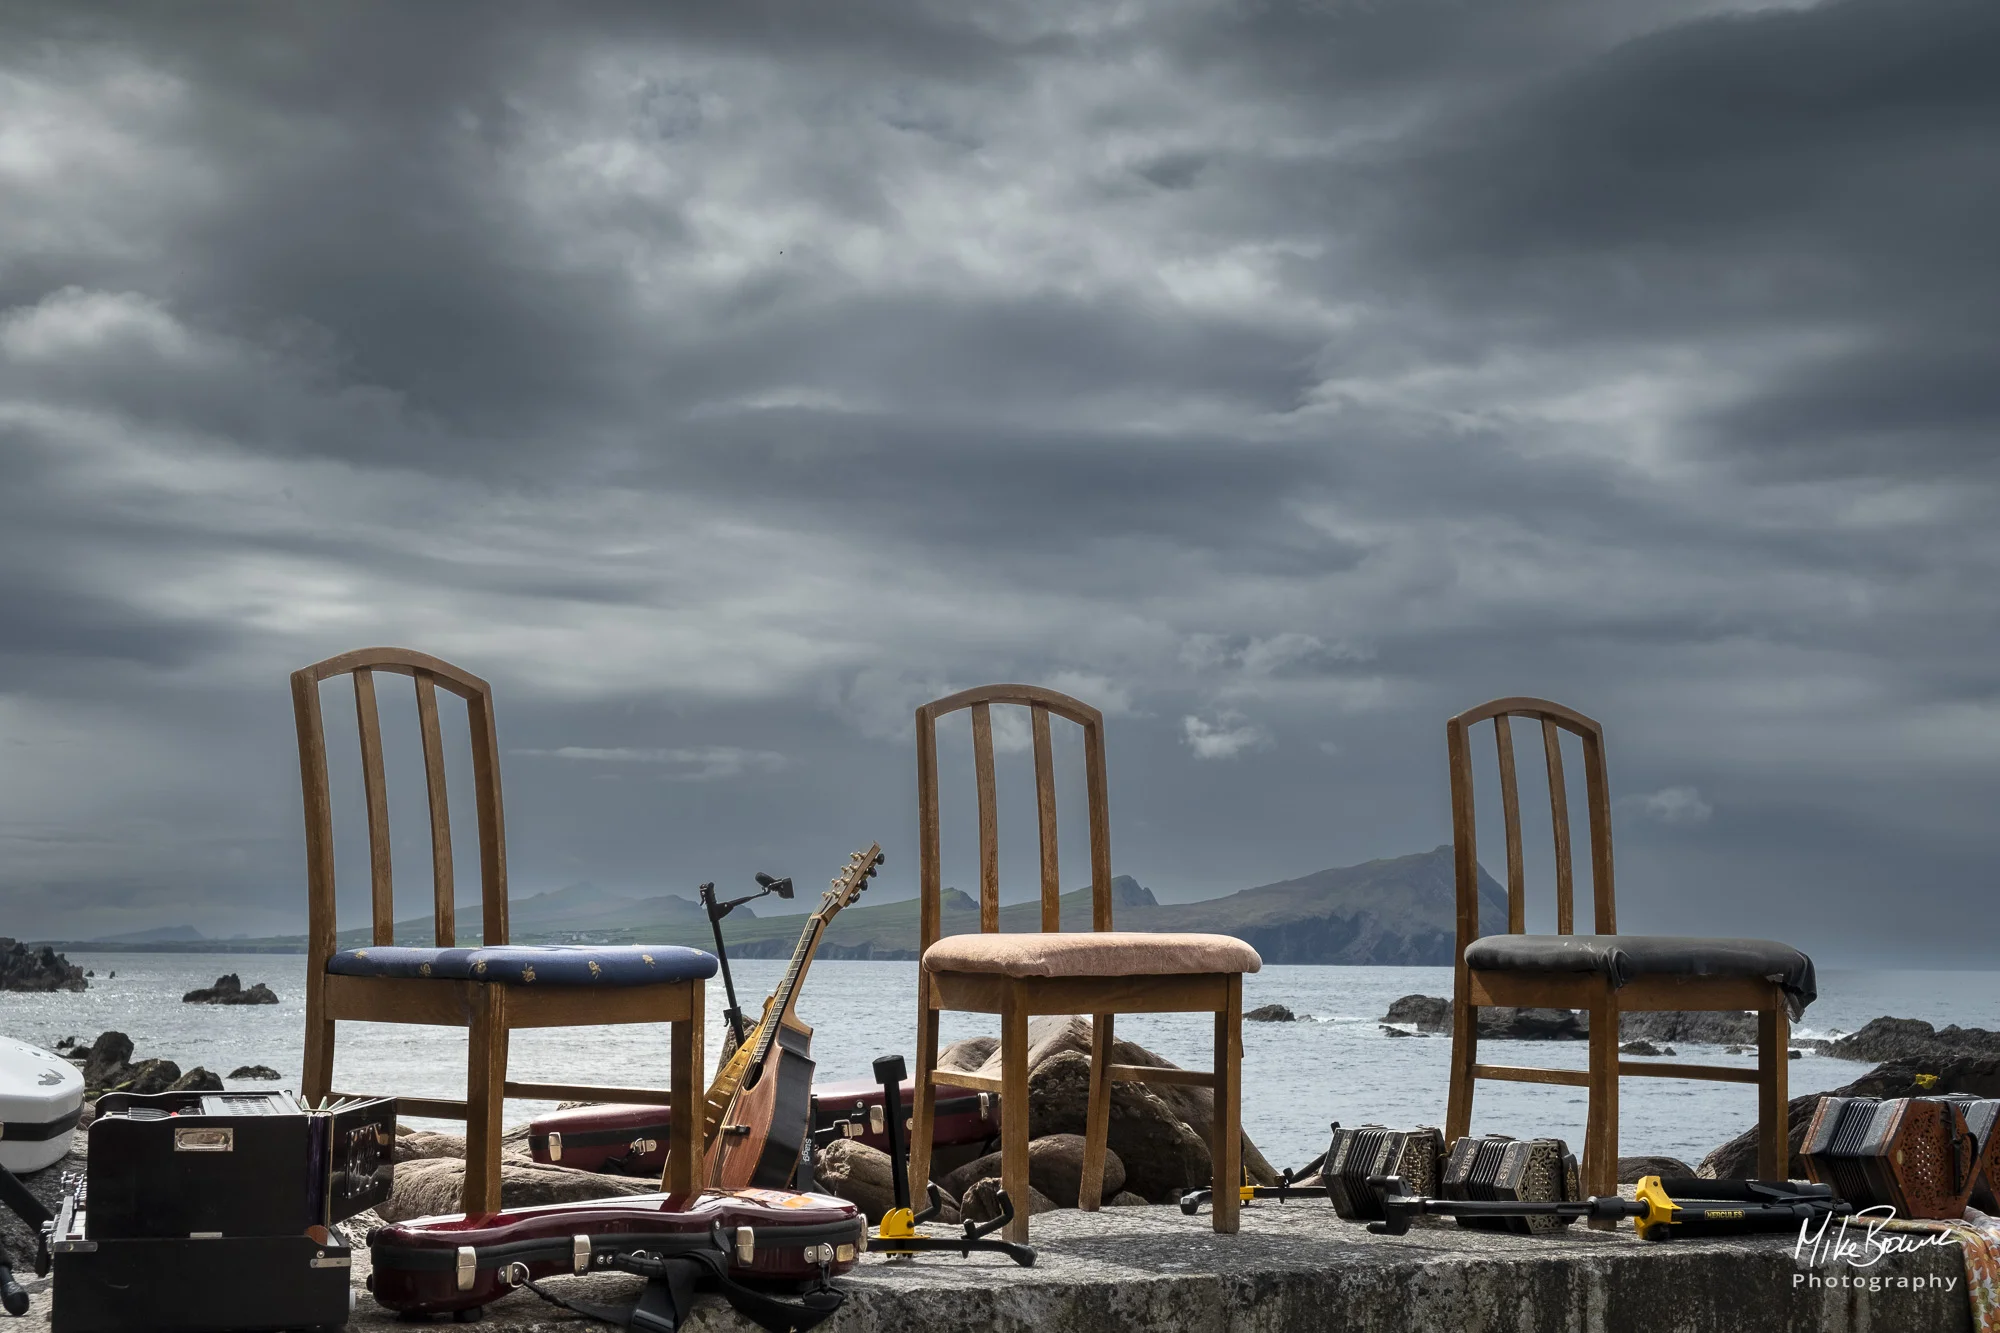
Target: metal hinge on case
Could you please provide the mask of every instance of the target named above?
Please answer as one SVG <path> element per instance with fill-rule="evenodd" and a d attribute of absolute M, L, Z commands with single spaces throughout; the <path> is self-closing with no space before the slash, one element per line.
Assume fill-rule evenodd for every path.
<path fill-rule="evenodd" d="M 549 1159 L 552 1163 L 560 1161 L 562 1156 L 562 1138 L 560 1132 L 551 1132 L 547 1137 L 547 1148 Z"/>
<path fill-rule="evenodd" d="M 589 1235 L 577 1234 L 572 1239 L 573 1272 L 581 1274 L 589 1270 L 593 1255 L 593 1248 Z"/>
<path fill-rule="evenodd" d="M 477 1270 L 477 1257 L 474 1247 L 457 1247 L 456 1256 L 456 1281 L 458 1291 L 469 1291 L 474 1286 Z"/>

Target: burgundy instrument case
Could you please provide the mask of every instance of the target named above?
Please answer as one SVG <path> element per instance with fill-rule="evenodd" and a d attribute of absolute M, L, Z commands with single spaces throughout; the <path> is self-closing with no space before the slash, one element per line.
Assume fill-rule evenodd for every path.
<path fill-rule="evenodd" d="M 454 1314 L 487 1305 L 529 1281 L 561 1275 L 621 1269 L 634 1253 L 666 1259 L 696 1255 L 714 1259 L 733 1281 L 778 1290 L 801 1290 L 852 1270 L 865 1246 L 866 1221 L 851 1203 L 831 1196 L 783 1190 L 706 1191 L 683 1209 L 671 1195 L 651 1194 L 507 1210 L 495 1215 L 443 1215 L 382 1226 L 367 1236 L 373 1265 L 368 1287 L 379 1304 L 407 1316 Z"/>
<path fill-rule="evenodd" d="M 534 1161 L 592 1171 L 639 1176 L 658 1176 L 664 1169 L 671 1109 L 661 1105 L 605 1105 L 574 1107 L 546 1114 L 530 1122 L 528 1147 Z M 881 1120 L 884 1092 L 882 1085 L 864 1080 L 814 1084 L 812 1129 L 822 1131 L 844 1120 L 862 1129 L 856 1137 L 864 1144 L 886 1151 L 888 1143 Z M 997 1144 L 1001 1124 L 999 1097 L 956 1086 L 938 1086 L 933 1142 L 936 1147 Z M 906 1080 L 901 1088 L 906 1109 L 913 1103 L 913 1083 Z"/>

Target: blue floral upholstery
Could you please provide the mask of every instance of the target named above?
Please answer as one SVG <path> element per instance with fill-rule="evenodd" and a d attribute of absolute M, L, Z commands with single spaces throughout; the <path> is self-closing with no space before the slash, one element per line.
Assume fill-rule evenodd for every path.
<path fill-rule="evenodd" d="M 623 987 L 711 978 L 719 968 L 715 956 L 700 950 L 679 946 L 516 946 L 433 948 L 399 946 L 374 946 L 340 951 L 328 958 L 327 971 L 331 975 L 485 981 L 511 985 L 592 986 Z"/>

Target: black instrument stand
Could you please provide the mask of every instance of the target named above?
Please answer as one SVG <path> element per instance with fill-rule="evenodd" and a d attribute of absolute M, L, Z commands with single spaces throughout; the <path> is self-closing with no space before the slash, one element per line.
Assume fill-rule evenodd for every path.
<path fill-rule="evenodd" d="M 28 1226 L 44 1232 L 36 1263 L 37 1275 L 47 1273 L 47 1241 L 46 1230 L 52 1219 L 46 1208 L 7 1168 L 0 1167 L 0 1202 L 22 1219 Z M 27 1314 L 30 1304 L 29 1295 L 14 1278 L 12 1259 L 4 1246 L 0 1246 L 0 1307 L 8 1315 L 18 1317 Z"/>
<path fill-rule="evenodd" d="M 901 1055 L 885 1055 L 873 1061 L 873 1072 L 884 1088 L 884 1116 L 895 1206 L 888 1211 L 868 1243 L 871 1250 L 892 1257 L 910 1257 L 921 1251 L 952 1251 L 965 1258 L 975 1250 L 1003 1253 L 1021 1267 L 1032 1267 L 1037 1254 L 1032 1246 L 989 1238 L 1014 1219 L 1014 1206 L 1003 1190 L 998 1194 L 1001 1215 L 983 1224 L 964 1221 L 962 1237 L 933 1237 L 920 1234 L 915 1228 L 936 1218 L 941 1211 L 942 1193 L 934 1183 L 926 1182 L 929 1205 L 920 1213 L 912 1212 L 900 1085 L 907 1075 L 907 1066 Z"/>

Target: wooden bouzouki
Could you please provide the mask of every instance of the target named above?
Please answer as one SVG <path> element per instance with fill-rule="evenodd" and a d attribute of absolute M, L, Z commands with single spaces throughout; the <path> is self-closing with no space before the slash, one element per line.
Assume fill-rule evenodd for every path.
<path fill-rule="evenodd" d="M 831 919 L 859 896 L 884 859 L 877 843 L 853 855 L 808 920 L 784 977 L 765 1004 L 762 1017 L 743 1045 L 730 1056 L 709 1089 L 704 1110 L 705 1173 L 708 1187 L 728 1190 L 754 1187 L 783 1188 L 791 1181 L 810 1129 L 812 1085 L 815 1065 L 810 1055 L 811 1030 L 794 1012 L 798 991 Z"/>

